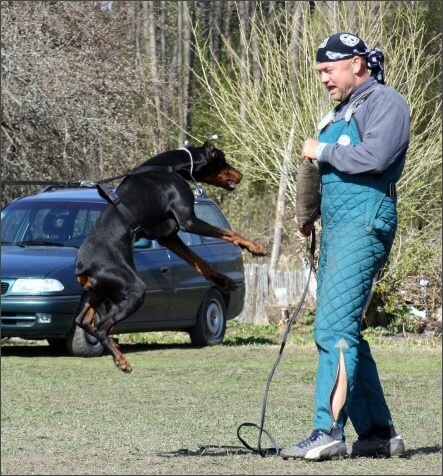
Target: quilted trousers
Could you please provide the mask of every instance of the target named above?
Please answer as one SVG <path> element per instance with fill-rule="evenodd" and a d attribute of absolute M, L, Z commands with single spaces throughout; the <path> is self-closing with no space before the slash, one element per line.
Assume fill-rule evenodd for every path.
<path fill-rule="evenodd" d="M 394 239 L 397 224 L 395 198 L 384 196 L 370 227 L 366 219 L 357 219 L 359 206 L 363 218 L 366 214 L 368 194 L 372 193 L 370 187 L 364 187 L 364 192 L 348 194 L 351 203 L 338 206 L 336 198 L 343 200 L 350 185 L 335 183 L 325 184 L 322 196 L 322 225 L 317 283 L 317 303 L 314 336 L 318 352 L 318 365 L 315 400 L 314 428 L 328 430 L 339 427 L 343 433 L 348 417 L 359 436 L 374 426 L 392 426 L 391 415 L 384 396 L 377 369 L 368 344 L 361 335 L 362 315 L 370 295 L 374 279 L 388 256 Z M 333 415 L 332 402 L 340 367 L 346 379 L 344 403 L 337 415 Z M 326 212 L 333 206 L 327 201 L 335 202 L 335 209 L 339 214 Z M 348 207 L 352 202 L 354 206 L 341 216 L 339 210 Z M 378 201 L 379 193 L 374 190 L 374 203 Z M 346 220 L 347 215 L 355 218 Z M 352 185 L 354 193 L 356 186 Z"/>

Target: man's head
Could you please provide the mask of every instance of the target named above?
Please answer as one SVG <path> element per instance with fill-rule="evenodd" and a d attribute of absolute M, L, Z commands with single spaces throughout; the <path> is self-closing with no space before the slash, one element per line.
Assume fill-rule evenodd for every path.
<path fill-rule="evenodd" d="M 325 86 L 333 100 L 341 102 L 347 99 L 354 88 L 369 78 L 369 69 L 372 70 L 372 74 L 376 76 L 377 81 L 384 84 L 383 71 L 383 54 L 378 48 L 370 50 L 362 39 L 357 36 L 350 33 L 337 33 L 330 36 L 323 41 L 318 48 L 316 56 L 316 70 L 319 72 L 321 81 Z"/>
<path fill-rule="evenodd" d="M 337 33 L 328 37 L 319 45 L 316 56 L 316 62 L 319 63 L 341 61 L 356 56 L 360 56 L 365 57 L 369 51 L 366 43 L 359 37 L 350 33 Z"/>

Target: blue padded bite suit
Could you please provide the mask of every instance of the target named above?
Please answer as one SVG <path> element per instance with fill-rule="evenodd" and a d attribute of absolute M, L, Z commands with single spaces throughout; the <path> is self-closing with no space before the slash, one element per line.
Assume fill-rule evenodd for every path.
<path fill-rule="evenodd" d="M 319 161 L 319 169 L 321 181 L 321 216 L 322 224 L 317 281 L 317 301 L 314 336 L 318 352 L 318 368 L 315 398 L 314 428 L 329 431 L 337 426 L 343 433 L 348 416 L 359 436 L 374 426 L 392 426 L 392 418 L 384 397 L 376 366 L 367 343 L 361 335 L 361 321 L 365 306 L 369 298 L 374 279 L 390 252 L 397 228 L 396 209 L 396 198 L 387 195 L 389 184 L 397 182 L 401 172 L 401 166 L 393 165 L 380 176 L 368 173 L 351 175 L 342 173 L 329 164 Z M 362 142 L 356 123 L 353 117 L 328 124 L 319 132 L 318 140 L 324 142 L 352 146 Z M 334 420 L 332 412 L 332 400 L 340 366 L 344 366 L 346 378 L 346 401 Z"/>

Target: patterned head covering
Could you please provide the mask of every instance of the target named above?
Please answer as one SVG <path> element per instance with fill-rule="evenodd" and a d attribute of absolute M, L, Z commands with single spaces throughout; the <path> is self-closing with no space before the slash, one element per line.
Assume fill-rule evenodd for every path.
<path fill-rule="evenodd" d="M 371 74 L 380 84 L 384 84 L 384 56 L 382 52 L 379 48 L 369 49 L 367 45 L 362 39 L 355 35 L 347 32 L 343 32 L 334 34 L 326 38 L 319 46 L 317 50 L 316 59 L 317 63 L 338 61 L 348 59 L 354 56 L 361 56 L 367 58 L 367 67 L 371 70 Z"/>

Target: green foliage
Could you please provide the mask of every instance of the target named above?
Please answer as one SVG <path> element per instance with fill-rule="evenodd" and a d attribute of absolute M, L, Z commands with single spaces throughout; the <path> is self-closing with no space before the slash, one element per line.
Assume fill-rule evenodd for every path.
<path fill-rule="evenodd" d="M 311 311 L 310 311 L 302 317 L 301 322 L 306 325 L 313 325 L 315 316 L 315 312 Z"/>
<path fill-rule="evenodd" d="M 418 328 L 417 321 L 411 318 L 410 312 L 406 305 L 403 305 L 397 309 L 394 315 L 394 320 L 393 318 L 387 327 L 387 331 L 393 333 L 405 332 L 412 333 L 417 333 Z"/>
<path fill-rule="evenodd" d="M 258 9 L 256 17 L 250 26 L 250 34 L 258 46 L 255 50 L 253 41 L 244 45 L 245 55 L 225 38 L 224 46 L 230 53 L 230 65 L 209 62 L 212 51 L 207 44 L 197 45 L 196 52 L 202 64 L 202 74 L 196 76 L 209 102 L 207 122 L 218 121 L 223 131 L 227 152 L 246 174 L 241 191 L 224 199 L 223 203 L 234 226 L 243 229 L 255 228 L 254 235 L 270 242 L 281 212 L 277 208 L 277 196 L 282 190 L 286 198 L 283 244 L 279 254 L 293 253 L 290 243 L 295 241 L 292 222 L 299 149 L 304 139 L 315 135 L 317 122 L 333 105 L 323 92 L 314 69 L 315 52 L 319 43 L 332 31 L 356 31 L 371 46 L 381 46 L 385 56 L 386 82 L 404 95 L 411 108 L 411 139 L 404 173 L 398 185 L 399 222 L 397 235 L 379 294 L 383 299 L 386 312 L 392 317 L 402 312 L 405 296 L 410 296 L 409 281 L 423 279 L 429 282 L 428 305 L 431 310 L 441 307 L 442 223 L 441 210 L 442 157 L 441 114 L 441 30 L 434 24 L 442 7 L 433 2 L 317 2 L 314 14 L 302 3 L 294 2 L 280 17 L 277 25 L 267 22 L 266 12 Z M 260 184 L 257 194 L 250 194 L 254 189 L 250 182 Z"/>

